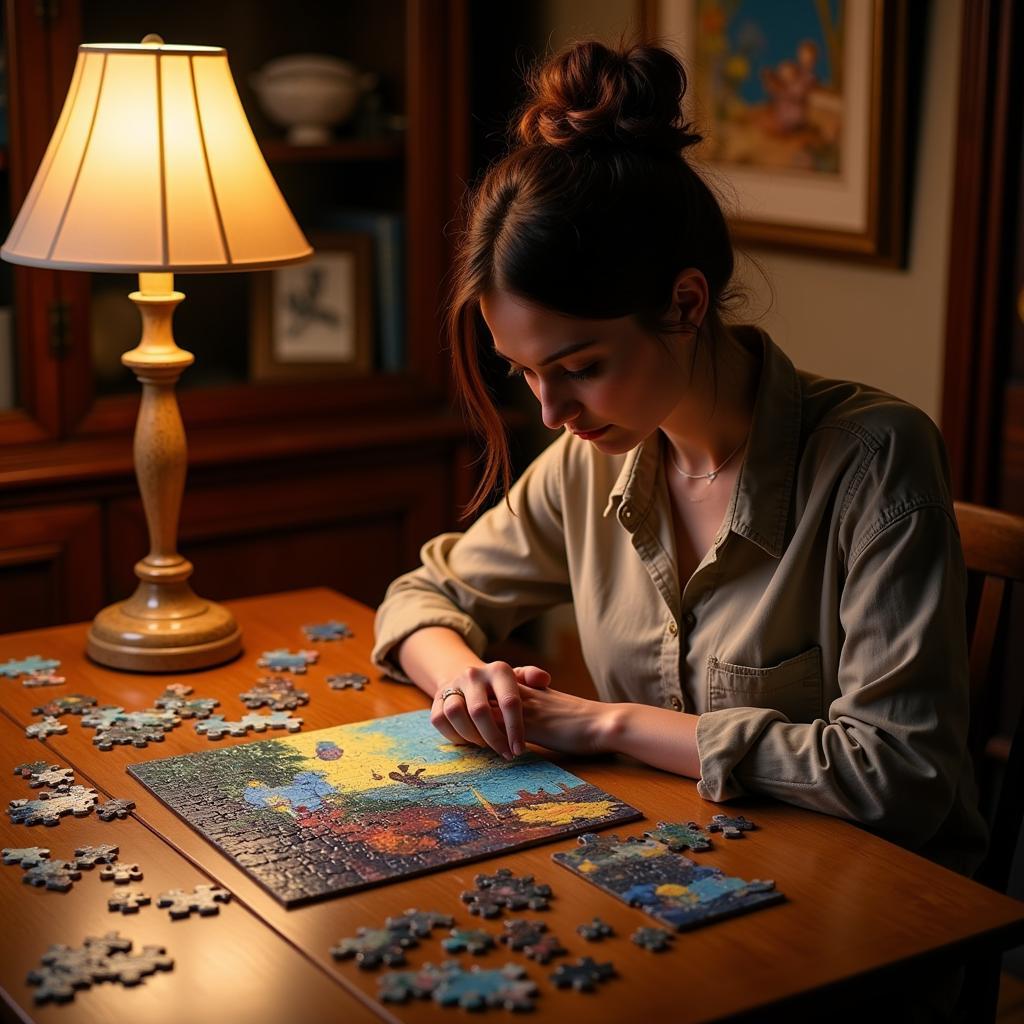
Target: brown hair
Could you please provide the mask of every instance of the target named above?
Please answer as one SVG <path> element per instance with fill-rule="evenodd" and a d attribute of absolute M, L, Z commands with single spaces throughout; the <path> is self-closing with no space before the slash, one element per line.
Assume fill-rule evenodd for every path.
<path fill-rule="evenodd" d="M 670 51 L 651 44 L 612 49 L 598 42 L 578 42 L 535 68 L 528 76 L 530 98 L 511 124 L 510 152 L 489 167 L 465 198 L 451 276 L 447 324 L 454 379 L 470 423 L 486 440 L 482 478 L 465 514 L 476 512 L 499 484 L 507 495 L 512 478 L 505 427 L 484 382 L 477 344 L 488 334 L 479 311 L 479 298 L 494 287 L 561 314 L 596 319 L 633 315 L 654 333 L 681 329 L 662 320 L 672 301 L 672 286 L 680 270 L 696 267 L 706 278 L 710 294 L 705 328 L 713 337 L 721 326 L 721 312 L 735 263 L 727 226 L 717 199 L 684 157 L 683 150 L 703 139 L 683 120 L 682 101 L 688 83 L 682 65 Z"/>

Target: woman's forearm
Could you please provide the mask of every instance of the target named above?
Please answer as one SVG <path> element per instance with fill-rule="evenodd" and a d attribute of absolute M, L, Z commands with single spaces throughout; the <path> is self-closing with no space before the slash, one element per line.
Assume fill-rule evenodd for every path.
<path fill-rule="evenodd" d="M 459 633 L 446 627 L 431 626 L 422 628 L 411 634 L 400 645 L 396 654 L 397 660 L 408 677 L 429 696 L 433 697 L 439 688 L 471 666 L 481 666 L 485 664 L 469 647 Z"/>
<path fill-rule="evenodd" d="M 608 712 L 600 743 L 603 750 L 613 753 L 625 754 L 654 767 L 692 778 L 700 778 L 700 763 L 697 750 L 696 731 L 698 716 L 640 704 L 621 703 L 608 705 Z"/>

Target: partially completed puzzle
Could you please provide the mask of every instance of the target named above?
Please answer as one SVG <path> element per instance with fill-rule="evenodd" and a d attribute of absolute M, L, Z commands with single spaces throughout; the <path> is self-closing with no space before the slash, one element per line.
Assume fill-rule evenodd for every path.
<path fill-rule="evenodd" d="M 311 732 L 134 764 L 128 770 L 191 826 L 228 855 L 286 906 L 344 892 L 639 818 L 641 812 L 553 764 L 530 754 L 508 763 L 493 751 L 451 744 L 432 727 L 425 710 Z"/>

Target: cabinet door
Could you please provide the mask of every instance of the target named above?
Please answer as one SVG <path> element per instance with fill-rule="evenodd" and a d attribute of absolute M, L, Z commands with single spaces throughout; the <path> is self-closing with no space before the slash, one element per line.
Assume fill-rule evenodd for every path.
<path fill-rule="evenodd" d="M 101 542 L 102 536 L 100 508 L 95 504 L 71 504 L 0 512 L 0 632 L 33 629 L 93 618 L 103 603 Z"/>
<path fill-rule="evenodd" d="M 220 483 L 195 481 L 186 488 L 179 534 L 179 551 L 194 563 L 193 589 L 201 596 L 217 600 L 316 586 L 328 586 L 375 607 L 391 579 L 418 564 L 418 550 L 423 541 L 449 527 L 453 503 L 450 454 L 440 452 L 417 461 L 330 467 L 324 470 Z M 124 599 L 135 587 L 132 565 L 147 552 L 147 534 L 140 500 L 125 498 L 110 503 L 107 527 L 111 599 Z"/>

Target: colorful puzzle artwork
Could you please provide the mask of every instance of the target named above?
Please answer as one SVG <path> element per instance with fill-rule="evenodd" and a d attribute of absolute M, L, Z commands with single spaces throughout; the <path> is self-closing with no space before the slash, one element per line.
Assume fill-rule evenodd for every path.
<path fill-rule="evenodd" d="M 758 880 L 748 881 L 724 874 L 719 868 L 697 863 L 653 840 L 588 834 L 581 837 L 575 850 L 553 853 L 552 859 L 605 891 L 675 929 L 684 930 L 782 901 L 785 896 L 774 889 L 774 882 Z"/>
<path fill-rule="evenodd" d="M 224 851 L 286 906 L 358 889 L 639 818 L 641 812 L 553 764 L 529 754 L 509 763 L 492 751 L 450 744 L 430 724 L 428 711 L 419 711 L 312 732 L 135 764 L 127 769 L 192 827 Z"/>

